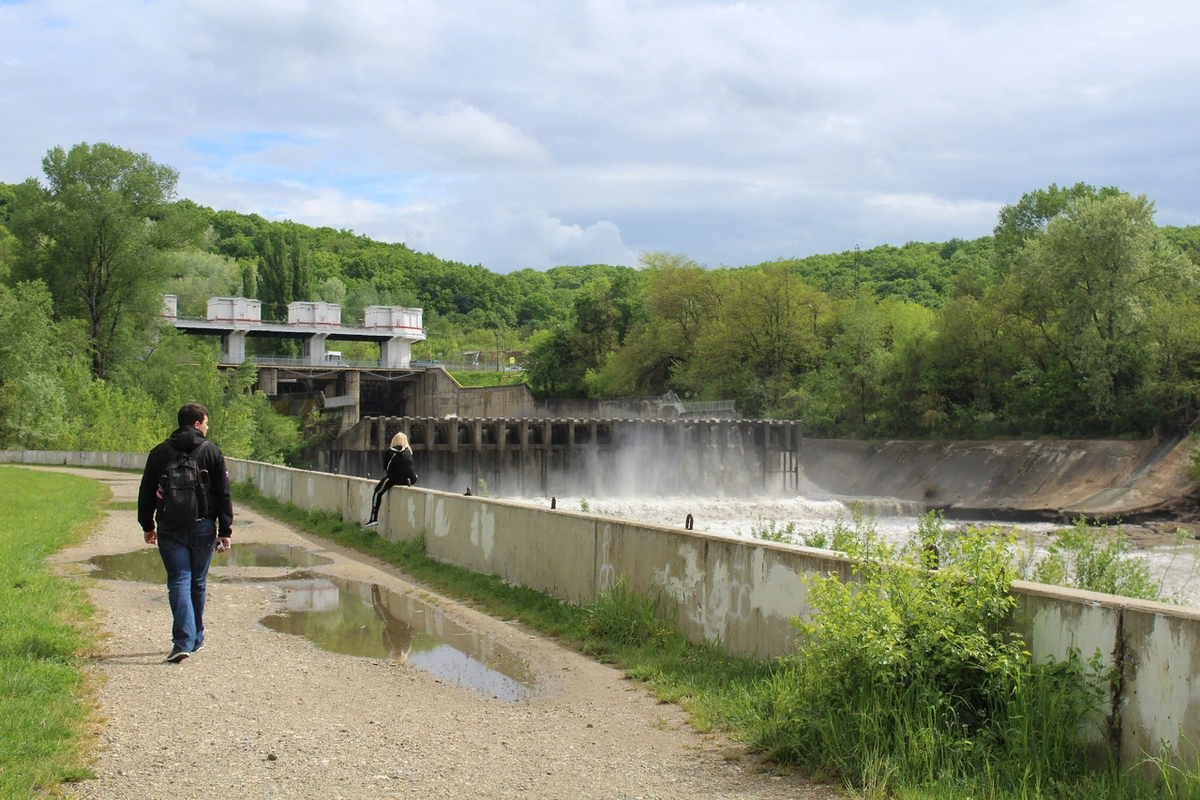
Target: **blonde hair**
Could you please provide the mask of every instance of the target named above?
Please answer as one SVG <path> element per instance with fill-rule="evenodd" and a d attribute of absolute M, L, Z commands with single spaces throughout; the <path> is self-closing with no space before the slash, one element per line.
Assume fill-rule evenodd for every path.
<path fill-rule="evenodd" d="M 409 443 L 406 433 L 399 432 L 391 439 L 391 446 L 400 449 L 411 449 Z"/>

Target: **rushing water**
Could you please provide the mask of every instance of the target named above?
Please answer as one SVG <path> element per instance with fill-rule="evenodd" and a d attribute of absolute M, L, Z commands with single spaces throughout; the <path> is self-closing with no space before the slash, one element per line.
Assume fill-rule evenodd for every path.
<path fill-rule="evenodd" d="M 588 498 L 572 496 L 555 498 L 558 510 L 586 511 L 598 515 L 683 529 L 688 513 L 694 518 L 694 530 L 731 538 L 749 538 L 769 525 L 777 531 L 791 526 L 797 539 L 804 534 L 832 531 L 836 524 L 852 525 L 852 514 L 848 500 L 769 496 L 737 498 L 709 498 L 693 496 L 641 497 L 631 496 Z M 1132 557 L 1144 560 L 1160 586 L 1160 595 L 1191 606 L 1200 606 L 1200 559 L 1196 550 L 1200 544 L 1189 538 L 1182 542 L 1133 526 L 1123 530 L 1135 545 Z M 867 519 L 887 541 L 898 542 L 908 539 L 916 529 L 921 504 L 886 498 L 866 498 L 862 501 Z M 947 520 L 946 525 L 1013 528 L 1026 543 L 1032 543 L 1036 558 L 1044 555 L 1051 533 L 1063 526 L 1051 523 L 1009 523 L 993 520 Z M 549 508 L 550 498 L 520 498 L 520 501 Z"/>

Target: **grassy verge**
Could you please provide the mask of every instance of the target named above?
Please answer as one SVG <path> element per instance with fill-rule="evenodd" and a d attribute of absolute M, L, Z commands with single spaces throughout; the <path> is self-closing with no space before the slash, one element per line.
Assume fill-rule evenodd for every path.
<path fill-rule="evenodd" d="M 461 386 L 468 387 L 479 387 L 512 385 L 525 383 L 525 373 L 521 371 L 493 371 L 455 371 L 450 373 Z"/>
<path fill-rule="evenodd" d="M 80 748 L 89 710 L 80 697 L 84 682 L 78 655 L 94 644 L 86 624 L 92 610 L 79 583 L 57 577 L 43 562 L 48 555 L 80 540 L 98 522 L 100 505 L 109 495 L 109 490 L 100 483 L 77 476 L 0 466 L 0 574 L 0 797 L 25 797 L 46 792 L 59 783 L 91 777 Z"/>
<path fill-rule="evenodd" d="M 865 579 L 853 592 L 826 577 L 808 587 L 821 624 L 805 626 L 811 644 L 784 658 L 762 661 L 728 655 L 713 645 L 691 645 L 680 636 L 655 600 L 630 593 L 621 579 L 611 592 L 583 608 L 427 557 L 422 542 L 392 543 L 328 513 L 306 511 L 262 497 L 253 487 L 238 485 L 234 497 L 268 515 L 394 565 L 436 591 L 467 602 L 496 617 L 515 620 L 623 669 L 631 678 L 646 682 L 663 699 L 688 709 L 697 730 L 716 729 L 766 755 L 782 770 L 794 769 L 850 787 L 853 797 L 912 800 L 992 800 L 1200 799 L 1200 772 L 1174 770 L 1167 760 L 1145 762 L 1139 770 L 1090 769 L 1076 734 L 1103 699 L 1103 677 L 1077 659 L 1051 666 L 1035 665 L 1001 622 L 1011 607 L 1009 558 L 986 531 L 955 542 L 933 517 L 924 522 L 913 547 L 903 552 L 883 552 L 868 529 L 845 536 Z M 932 572 L 924 562 L 936 542 L 942 567 Z M 907 559 L 915 569 L 881 570 L 878 565 Z"/>

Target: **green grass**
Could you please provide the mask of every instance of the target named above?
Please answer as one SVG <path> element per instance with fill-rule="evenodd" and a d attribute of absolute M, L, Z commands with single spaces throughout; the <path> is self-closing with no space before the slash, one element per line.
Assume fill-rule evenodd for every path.
<path fill-rule="evenodd" d="M 82 539 L 98 522 L 101 504 L 110 496 L 108 488 L 95 481 L 77 476 L 0 466 L 0 614 L 0 798 L 29 797 L 46 793 L 61 783 L 93 777 L 84 760 L 82 743 L 89 716 L 80 656 L 95 644 L 87 621 L 93 611 L 80 583 L 58 577 L 45 565 L 45 557 Z"/>
<path fill-rule="evenodd" d="M 456 371 L 450 373 L 461 386 L 470 387 L 500 386 L 521 384 L 525 382 L 525 373 L 521 371 L 492 371 Z"/>

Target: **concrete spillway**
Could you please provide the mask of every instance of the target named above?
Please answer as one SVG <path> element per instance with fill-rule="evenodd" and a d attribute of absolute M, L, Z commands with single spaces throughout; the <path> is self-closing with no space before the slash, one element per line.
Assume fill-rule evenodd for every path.
<path fill-rule="evenodd" d="M 952 442 L 805 440 L 800 462 L 805 478 L 823 489 L 842 496 L 886 496 L 925 503 L 926 507 L 943 509 L 951 517 L 1024 521 L 1039 519 L 1063 521 L 1082 515 L 1094 520 L 1130 522 L 1174 515 L 1194 509 L 1197 483 L 1188 476 L 1192 447 L 1188 438 L 1174 437 L 1135 441 L 1090 440 L 1080 441 L 1057 440 Z"/>

